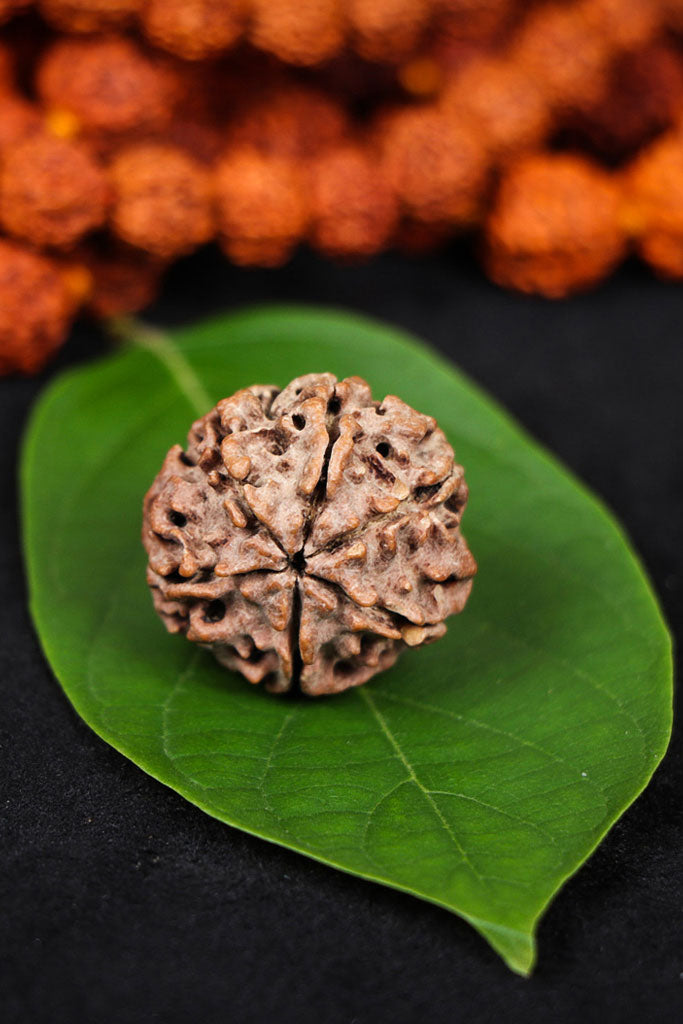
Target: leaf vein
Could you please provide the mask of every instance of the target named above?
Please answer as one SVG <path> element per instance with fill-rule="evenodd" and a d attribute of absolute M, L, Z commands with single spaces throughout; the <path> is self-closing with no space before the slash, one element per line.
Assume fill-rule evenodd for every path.
<path fill-rule="evenodd" d="M 471 860 L 466 850 L 459 841 L 450 824 L 429 791 L 422 783 L 416 774 L 410 761 L 402 749 L 384 717 L 377 707 L 371 695 L 363 687 L 356 690 L 375 719 L 378 725 L 395 752 L 396 756 L 403 765 L 408 775 L 408 779 L 417 787 L 440 822 L 444 830 L 460 854 L 463 863 L 467 865 L 477 879 L 482 882 L 482 877 Z"/>

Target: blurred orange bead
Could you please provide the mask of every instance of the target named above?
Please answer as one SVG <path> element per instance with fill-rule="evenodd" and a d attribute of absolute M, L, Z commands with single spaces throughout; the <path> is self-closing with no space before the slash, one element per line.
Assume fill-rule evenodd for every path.
<path fill-rule="evenodd" d="M 432 12 L 432 0 L 348 0 L 346 7 L 354 49 L 365 59 L 376 61 L 398 62 L 418 46 L 429 24 Z"/>
<path fill-rule="evenodd" d="M 50 260 L 14 242 L 0 239 L 0 374 L 37 372 L 65 339 L 69 328 L 71 304 L 66 286 L 57 268 Z"/>
<path fill-rule="evenodd" d="M 49 23 L 62 31 L 80 33 L 88 33 L 120 28 L 131 22 L 144 5 L 145 0 L 38 0 L 39 11 Z"/>
<path fill-rule="evenodd" d="M 442 108 L 452 119 L 466 121 L 473 125 L 484 146 L 497 158 L 538 145 L 551 129 L 551 113 L 545 96 L 533 78 L 511 61 L 488 55 L 469 62 L 459 74 L 446 86 L 440 102 Z"/>
<path fill-rule="evenodd" d="M 622 221 L 635 238 L 639 253 L 661 276 L 673 279 L 683 279 L 683 131 L 679 128 L 657 140 L 635 158 L 634 162 L 623 171 L 623 192 Z"/>
<path fill-rule="evenodd" d="M 0 173 L 0 222 L 8 233 L 37 245 L 64 248 L 72 246 L 82 235 L 100 225 L 105 220 L 108 195 L 106 180 L 101 169 L 82 146 L 44 134 L 37 134 L 4 149 Z"/>
<path fill-rule="evenodd" d="M 309 211 L 305 179 L 295 162 L 276 156 L 269 156 L 250 149 L 239 149 L 224 155 L 216 167 L 214 180 L 217 205 L 217 216 L 222 245 L 229 258 L 239 265 L 278 266 L 286 262 L 296 244 L 303 239 L 308 225 Z"/>
<path fill-rule="evenodd" d="M 295 65 L 310 66 L 328 60 L 342 49 L 345 33 L 345 0 L 250 0 L 251 16 L 249 36 L 253 45 L 272 54 L 281 60 Z"/>
<path fill-rule="evenodd" d="M 219 55 L 237 42 L 245 29 L 248 11 L 248 0 L 147 0 L 141 15 L 142 29 L 153 43 L 186 60 L 202 60 Z"/>
<path fill-rule="evenodd" d="M 471 225 L 478 215 L 487 178 L 488 157 L 482 144 L 475 136 L 469 126 L 457 122 L 432 105 L 393 110 L 380 116 L 375 124 L 375 135 L 384 172 L 406 213 L 415 220 L 431 224 L 447 223 L 459 228 Z"/>
<path fill-rule="evenodd" d="M 48 48 L 38 65 L 36 76 L 36 86 L 41 99 L 50 108 L 67 111 L 78 119 L 85 130 L 112 135 L 164 124 L 169 120 L 177 97 L 178 82 L 168 67 L 130 40 L 119 35 L 93 38 L 62 37 Z"/>
<path fill-rule="evenodd" d="M 398 221 L 398 202 L 380 169 L 365 149 L 359 146 L 347 144 L 321 155 L 310 167 L 311 206 L 312 212 L 311 241 L 315 247 L 329 256 L 344 259 L 368 257 L 386 248 Z"/>
<path fill-rule="evenodd" d="M 109 169 L 114 195 L 111 216 L 111 226 L 118 238 L 159 258 L 170 259 L 189 252 L 210 239 L 214 232 L 211 189 L 208 172 L 187 154 L 167 144 L 141 143 L 126 148 L 116 155 Z"/>
<path fill-rule="evenodd" d="M 285 80 L 264 91 L 245 99 L 227 126 L 227 135 L 232 145 L 251 146 L 262 152 L 292 159 L 308 158 L 338 143 L 350 134 L 350 118 L 339 100 L 315 87 Z"/>
<path fill-rule="evenodd" d="M 625 254 L 626 238 L 619 218 L 619 190 L 606 172 L 582 157 L 568 154 L 536 154 L 523 157 L 508 169 L 502 180 L 492 209 L 485 224 L 484 265 L 492 279 L 503 286 L 552 298 L 560 298 L 594 285 L 615 268 Z"/>
<path fill-rule="evenodd" d="M 608 66 L 612 53 L 610 42 L 585 15 L 581 5 L 554 3 L 548 3 L 533 8 L 513 40 L 509 52 L 512 61 L 544 91 L 553 107 L 562 109 L 597 100 L 604 91 Z"/>

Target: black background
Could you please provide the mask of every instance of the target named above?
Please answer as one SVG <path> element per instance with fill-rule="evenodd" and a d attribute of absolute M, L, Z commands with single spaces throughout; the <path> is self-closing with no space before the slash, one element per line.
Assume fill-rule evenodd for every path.
<path fill-rule="evenodd" d="M 80 325 L 54 366 L 39 380 L 0 380 L 1 601 L 0 688 L 2 859 L 0 874 L 1 1015 L 22 1024 L 165 1022 L 428 1022 L 667 1021 L 675 1019 L 683 991 L 680 801 L 682 770 L 680 744 L 674 743 L 648 789 L 554 902 L 539 928 L 539 965 L 530 981 L 514 976 L 471 928 L 443 910 L 333 870 L 219 824 L 147 776 L 91 733 L 71 709 L 42 657 L 28 617 L 17 521 L 15 481 L 19 438 L 31 404 L 49 377 L 63 367 L 104 352 L 107 344 L 94 328 Z M 303 252 L 283 271 L 244 272 L 227 267 L 211 249 L 176 267 L 149 319 L 171 325 L 255 301 L 308 301 L 365 311 L 412 330 L 447 354 L 494 395 L 601 495 L 622 520 L 650 571 L 673 631 L 680 636 L 683 617 L 683 288 L 656 282 L 642 269 L 629 265 L 599 291 L 561 304 L 509 295 L 487 283 L 462 249 L 417 262 L 391 255 L 362 267 L 333 267 Z"/>

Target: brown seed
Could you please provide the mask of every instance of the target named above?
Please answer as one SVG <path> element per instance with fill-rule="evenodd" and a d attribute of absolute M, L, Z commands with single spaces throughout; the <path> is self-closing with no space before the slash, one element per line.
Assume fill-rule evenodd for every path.
<path fill-rule="evenodd" d="M 220 663 L 277 693 L 298 686 L 311 696 L 337 692 L 362 683 L 393 664 L 403 649 L 430 642 L 445 634 L 444 618 L 463 609 L 477 568 L 458 527 L 467 496 L 462 468 L 454 464 L 452 449 L 435 423 L 392 395 L 377 403 L 360 377 L 339 381 L 330 374 L 312 374 L 294 380 L 283 390 L 254 386 L 225 399 L 192 426 L 186 455 L 178 445 L 171 449 L 144 502 L 143 540 L 149 556 L 148 577 L 157 611 L 168 628 L 210 648 Z M 424 495 L 422 482 L 429 466 L 439 466 L 429 493 Z M 360 464 L 369 468 L 365 475 L 357 475 Z"/>

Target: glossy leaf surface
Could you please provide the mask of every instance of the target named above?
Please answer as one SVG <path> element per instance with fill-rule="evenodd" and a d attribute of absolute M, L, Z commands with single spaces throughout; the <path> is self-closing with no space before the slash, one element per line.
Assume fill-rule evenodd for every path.
<path fill-rule="evenodd" d="M 458 372 L 431 351 L 395 330 L 343 313 L 282 308 L 234 315 L 165 337 L 144 333 L 124 351 L 57 379 L 38 404 L 27 432 L 22 469 L 24 528 L 33 616 L 46 654 L 71 703 L 95 731 L 134 762 L 216 818 L 345 870 L 410 892 L 448 908 L 472 923 L 516 972 L 527 973 L 534 963 L 534 926 L 551 898 L 648 782 L 667 745 L 671 712 L 671 655 L 669 638 L 647 581 L 619 529 L 600 504 Z M 470 602 L 440 643 L 404 655 L 395 667 L 366 686 L 326 700 L 275 698 L 218 667 L 209 654 L 165 632 L 154 612 L 144 578 L 145 557 L 139 539 L 142 497 L 172 443 L 184 442 L 189 424 L 221 397 L 253 382 L 280 384 L 311 370 L 364 376 L 378 399 L 391 392 L 439 420 L 465 467 L 472 496 L 462 525 L 480 568 Z"/>

